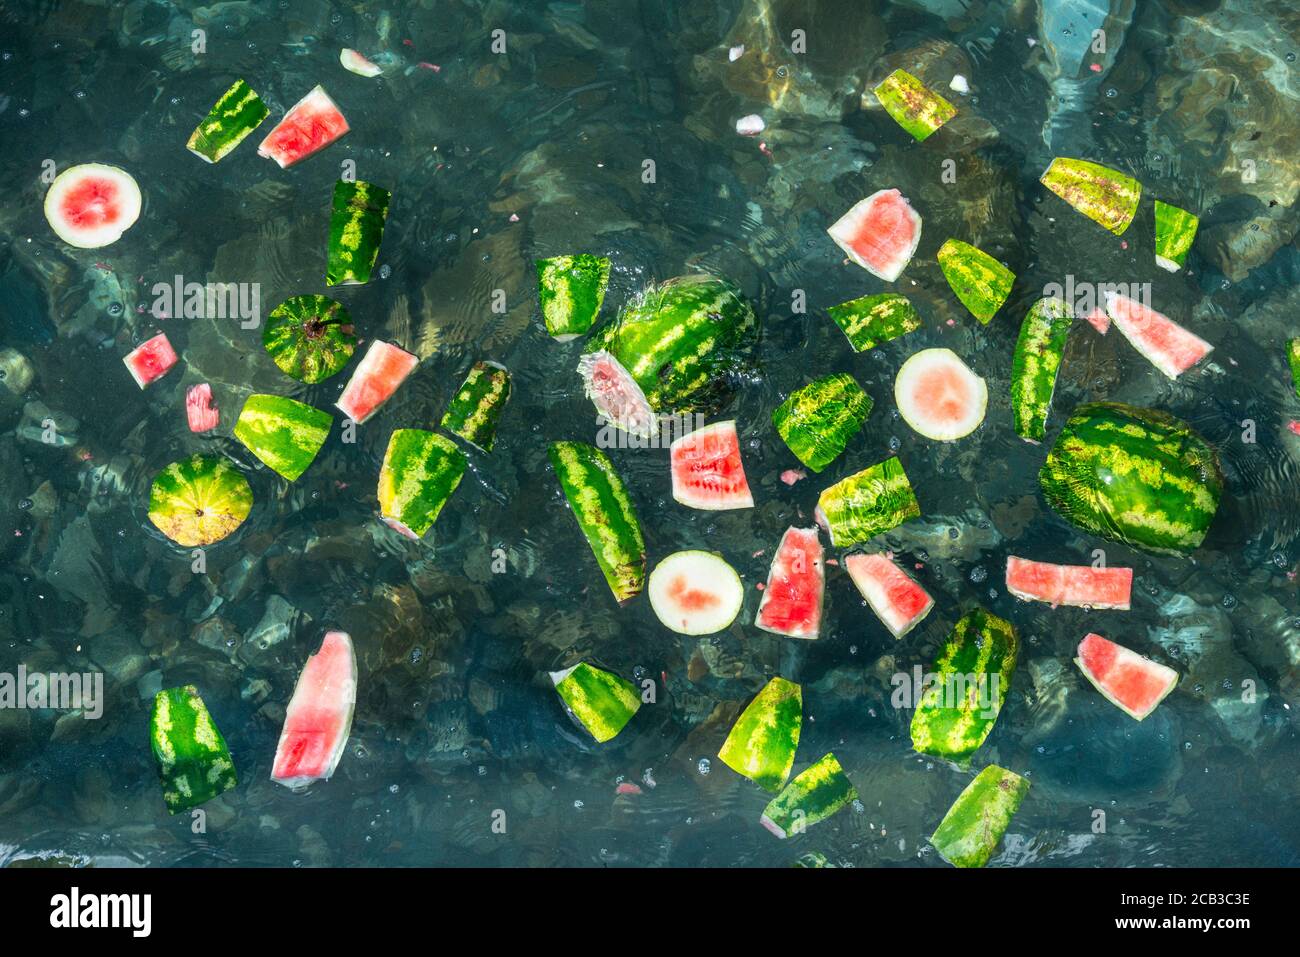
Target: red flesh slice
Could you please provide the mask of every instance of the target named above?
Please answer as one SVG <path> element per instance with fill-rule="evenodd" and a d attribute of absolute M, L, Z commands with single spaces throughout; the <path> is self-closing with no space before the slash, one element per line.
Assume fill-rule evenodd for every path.
<path fill-rule="evenodd" d="M 1127 297 L 1112 293 L 1106 293 L 1106 310 L 1118 329 L 1140 353 L 1169 378 L 1175 378 L 1195 365 L 1213 349 L 1211 345 L 1162 314 Z"/>
<path fill-rule="evenodd" d="M 348 739 L 355 705 L 357 676 L 355 655 L 350 637 L 344 632 L 334 631 L 326 635 L 318 652 L 309 658 L 301 674 L 288 707 L 273 766 L 272 780 L 290 787 L 299 787 L 316 780 L 328 779 L 335 769 Z"/>
<path fill-rule="evenodd" d="M 121 214 L 119 206 L 119 188 L 117 182 L 108 177 L 85 176 L 78 181 L 76 185 L 65 193 L 59 203 L 60 213 L 67 222 L 78 229 L 94 229 L 117 220 Z"/>
<path fill-rule="evenodd" d="M 785 533 L 773 559 L 757 615 L 756 626 L 766 631 L 791 637 L 814 639 L 818 637 L 824 598 L 823 551 L 816 528 L 803 529 L 791 527 Z"/>
<path fill-rule="evenodd" d="M 219 410 L 214 406 L 211 386 L 207 382 L 191 386 L 186 392 L 186 410 L 189 429 L 195 433 L 207 432 L 217 427 L 220 420 Z"/>
<path fill-rule="evenodd" d="M 391 397 L 420 362 L 417 357 L 390 343 L 376 340 L 371 345 L 361 363 L 354 372 L 335 405 L 358 424 L 364 422 Z"/>
<path fill-rule="evenodd" d="M 1054 607 L 1060 605 L 1098 609 L 1129 610 L 1134 569 L 1125 567 L 1094 568 L 1090 566 L 1057 565 L 1008 556 L 1006 568 L 1006 588 L 1018 598 L 1047 602 Z"/>
<path fill-rule="evenodd" d="M 349 126 L 344 116 L 321 86 L 317 86 L 291 108 L 260 144 L 258 154 L 273 159 L 284 169 L 322 149 L 349 131 Z"/>
<path fill-rule="evenodd" d="M 1076 663 L 1094 686 L 1109 700 L 1137 720 L 1142 720 L 1152 712 L 1177 684 L 1178 674 L 1172 669 L 1146 658 L 1095 633 L 1089 633 L 1078 646 Z"/>
<path fill-rule="evenodd" d="M 845 559 L 846 568 L 855 584 L 872 609 L 896 639 L 902 637 L 926 616 L 934 604 L 932 597 L 885 554 L 853 553 Z"/>
<path fill-rule="evenodd" d="M 856 262 L 881 279 L 893 282 L 909 262 L 919 241 L 922 220 L 897 188 L 879 191 L 856 205 L 828 230 L 835 242 Z"/>
<path fill-rule="evenodd" d="M 670 450 L 670 462 L 674 500 L 696 509 L 715 510 L 753 507 L 754 501 L 746 478 L 734 421 L 718 422 L 673 441 Z"/>
<path fill-rule="evenodd" d="M 178 358 L 165 333 L 159 333 L 130 352 L 123 360 L 141 390 L 167 373 L 177 363 Z"/>

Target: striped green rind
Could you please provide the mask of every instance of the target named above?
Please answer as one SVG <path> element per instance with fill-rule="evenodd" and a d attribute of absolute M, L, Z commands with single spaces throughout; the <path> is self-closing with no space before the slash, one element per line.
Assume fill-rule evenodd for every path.
<path fill-rule="evenodd" d="M 824 853 L 814 851 L 801 855 L 791 866 L 795 868 L 820 869 L 821 868 L 835 868 L 838 866 L 831 862 Z"/>
<path fill-rule="evenodd" d="M 591 548 L 613 594 L 620 603 L 628 601 L 644 589 L 646 577 L 646 550 L 641 528 L 634 506 L 620 477 L 604 452 L 588 444 L 579 442 L 555 442 L 548 447 L 549 458 L 574 515 Z"/>
<path fill-rule="evenodd" d="M 820 472 L 843 452 L 849 441 L 858 433 L 872 408 L 873 402 L 849 373 L 833 373 L 815 380 L 795 391 L 772 413 L 772 422 L 780 436 L 800 461 L 816 472 Z"/>
<path fill-rule="evenodd" d="M 326 284 L 330 286 L 341 284 L 363 284 L 369 281 L 381 244 L 391 196 L 388 190 L 363 181 L 350 182 L 341 180 L 334 185 L 329 238 Z"/>
<path fill-rule="evenodd" d="M 441 421 L 441 428 L 458 436 L 476 447 L 488 452 L 492 449 L 499 420 L 510 394 L 511 380 L 508 369 L 494 362 L 478 362 L 472 368 L 466 379 L 450 403 Z"/>
<path fill-rule="evenodd" d="M 818 501 L 818 511 L 835 547 L 848 547 L 866 540 L 920 515 L 919 505 L 899 459 L 893 457 L 846 478 L 822 491 Z"/>
<path fill-rule="evenodd" d="M 585 333 L 592 327 L 602 305 L 609 279 L 611 264 L 608 258 L 587 254 L 575 254 L 536 260 L 539 291 L 539 303 L 548 333 L 559 341 L 566 341 Z"/>
<path fill-rule="evenodd" d="M 829 817 L 858 797 L 856 790 L 833 754 L 829 753 L 794 778 L 765 808 L 760 821 L 768 830 L 782 838 L 801 833 L 808 827 Z"/>
<path fill-rule="evenodd" d="M 211 163 L 217 162 L 231 151 L 268 116 L 269 109 L 243 79 L 239 79 L 220 98 L 192 133 L 187 143 L 187 149 Z"/>
<path fill-rule="evenodd" d="M 1294 388 L 1298 397 L 1300 397 L 1300 337 L 1289 340 L 1288 347 L 1288 362 L 1291 373 Z"/>
<path fill-rule="evenodd" d="M 1157 264 L 1169 271 L 1176 271 L 1185 264 L 1187 254 L 1192 246 L 1199 224 L 1199 217 L 1178 207 L 1155 200 L 1155 253 Z"/>
<path fill-rule="evenodd" d="M 234 428 L 234 434 L 259 460 L 288 481 L 294 481 L 308 468 L 323 445 L 331 427 L 332 415 L 291 398 L 262 394 L 253 394 L 247 399 Z"/>
<path fill-rule="evenodd" d="M 172 814 L 198 806 L 235 786 L 237 782 L 236 770 L 224 740 L 194 685 L 161 690 L 155 696 L 150 725 L 150 740 L 163 790 L 164 801 Z"/>
<path fill-rule="evenodd" d="M 290 377 L 308 383 L 317 383 L 342 371 L 358 345 L 349 313 L 341 303 L 322 295 L 302 295 L 292 297 L 279 305 L 270 313 L 263 331 L 263 345 L 277 366 Z"/>
<path fill-rule="evenodd" d="M 1011 381 L 1011 397 L 1013 420 L 1016 434 L 1029 441 L 1041 442 L 1045 435 L 1046 422 L 1072 319 L 1071 307 L 1060 298 L 1043 298 L 1034 303 L 1022 324 L 1014 353 Z"/>
<path fill-rule="evenodd" d="M 586 351 L 607 350 L 625 367 L 641 387 L 654 413 L 709 412 L 729 389 L 731 375 L 745 365 L 758 336 L 758 324 L 753 311 L 734 284 L 712 276 L 698 275 L 677 278 L 645 290 L 618 318 L 602 327 Z"/>
<path fill-rule="evenodd" d="M 727 766 L 770 791 L 776 792 L 784 785 L 791 771 L 800 738 L 802 718 L 801 686 L 778 676 L 771 679 L 743 711 L 732 728 L 718 755 Z"/>
<path fill-rule="evenodd" d="M 636 687 L 631 681 L 583 662 L 566 671 L 552 673 L 551 677 L 562 700 L 597 742 L 604 743 L 619 734 L 642 704 Z"/>
<path fill-rule="evenodd" d="M 1116 235 L 1124 234 L 1136 212 L 1141 192 L 1141 184 L 1135 179 L 1110 168 L 1084 160 L 1056 157 L 1040 179 L 1045 186 L 1080 212 Z"/>
<path fill-rule="evenodd" d="M 247 517 L 253 504 L 252 490 L 245 478 L 227 459 L 195 454 L 186 459 L 171 463 L 154 478 L 151 489 L 148 516 L 151 522 L 171 540 L 184 547 L 205 546 L 220 541 L 235 531 Z"/>
<path fill-rule="evenodd" d="M 956 108 L 945 99 L 925 86 L 916 77 L 898 68 L 873 90 L 875 96 L 893 119 L 917 141 L 923 141 L 958 113 Z"/>
<path fill-rule="evenodd" d="M 1224 484 L 1217 454 L 1190 426 L 1167 413 L 1110 402 L 1082 404 L 1070 417 L 1039 472 L 1040 484 L 1047 503 L 1061 516 L 1086 531 L 1108 539 L 1157 552 L 1183 554 L 1197 547 L 1203 541 L 1216 512 Z"/>
<path fill-rule="evenodd" d="M 911 737 L 914 750 L 962 763 L 979 748 L 991 731 L 1003 705 L 1015 670 L 1018 651 L 1018 637 L 1013 624 L 977 607 L 958 622 L 933 667 L 934 682 L 922 692 L 911 722 Z"/>
<path fill-rule="evenodd" d="M 1010 292 L 1015 276 L 1013 272 L 989 255 L 976 247 L 955 239 L 948 239 L 937 253 L 939 265 L 950 287 L 965 307 L 983 324 L 987 324 L 1005 301 Z"/>
<path fill-rule="evenodd" d="M 907 297 L 894 293 L 883 293 L 857 299 L 828 308 L 827 312 L 835 323 L 841 328 L 856 352 L 866 351 L 917 329 L 922 325 L 919 315 Z"/>
<path fill-rule="evenodd" d="M 414 537 L 420 538 L 434 525 L 441 509 L 459 484 L 467 466 L 465 454 L 450 440 L 432 432 L 416 429 L 398 429 L 391 434 L 378 481 L 378 497 L 382 518 L 397 524 Z"/>
<path fill-rule="evenodd" d="M 1015 773 L 995 765 L 982 769 L 957 798 L 930 839 L 942 857 L 952 865 L 963 868 L 982 868 L 991 857 L 1030 787 L 1029 782 Z"/>

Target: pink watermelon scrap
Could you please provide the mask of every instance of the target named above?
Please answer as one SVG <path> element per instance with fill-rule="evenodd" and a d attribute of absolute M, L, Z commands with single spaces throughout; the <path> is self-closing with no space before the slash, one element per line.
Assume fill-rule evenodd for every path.
<path fill-rule="evenodd" d="M 1110 318 L 1102 308 L 1098 307 L 1093 309 L 1086 319 L 1096 330 L 1100 334 L 1104 335 L 1108 332 L 1111 320 Z"/>
<path fill-rule="evenodd" d="M 335 405 L 357 424 L 365 422 L 391 397 L 419 363 L 419 358 L 391 343 L 375 340 L 354 372 Z"/>
<path fill-rule="evenodd" d="M 355 706 L 358 668 L 350 635 L 340 631 L 326 633 L 319 651 L 307 660 L 288 706 L 273 765 L 272 780 L 291 788 L 298 788 L 317 780 L 328 780 L 335 770 L 348 740 Z"/>
<path fill-rule="evenodd" d="M 756 627 L 769 632 L 795 638 L 814 639 L 818 637 L 824 601 L 823 551 L 816 527 L 804 529 L 792 527 L 785 532 L 772 562 L 756 619 Z"/>
<path fill-rule="evenodd" d="M 1166 316 L 1129 298 L 1113 292 L 1105 294 L 1107 312 L 1119 330 L 1139 352 L 1169 378 L 1174 379 L 1195 365 L 1213 350 L 1213 346 L 1201 339 Z"/>
<path fill-rule="evenodd" d="M 178 358 L 165 333 L 160 333 L 138 346 L 122 359 L 141 390 L 163 376 L 177 363 Z"/>
<path fill-rule="evenodd" d="M 933 597 L 885 554 L 854 553 L 846 557 L 845 564 L 851 578 L 876 615 L 896 639 L 900 639 L 925 618 L 934 605 Z"/>
<path fill-rule="evenodd" d="M 211 386 L 207 383 L 200 383 L 189 387 L 186 396 L 186 410 L 189 429 L 195 433 L 203 433 L 216 428 L 220 420 L 219 410 L 214 406 Z"/>
<path fill-rule="evenodd" d="M 344 116 L 322 86 L 318 85 L 292 107 L 259 145 L 258 155 L 274 159 L 281 168 L 286 168 L 319 151 L 347 133 L 350 128 Z"/>
<path fill-rule="evenodd" d="M 910 261 L 919 243 L 922 225 L 921 217 L 897 188 L 878 191 L 857 203 L 827 230 L 829 235 L 851 260 L 885 281 L 894 282 Z"/>
<path fill-rule="evenodd" d="M 1098 609 L 1129 610 L 1134 569 L 1125 567 L 1096 568 L 1089 566 L 1058 565 L 1008 556 L 1006 568 L 1006 588 L 1018 598 L 1045 602 L 1055 607 L 1061 605 Z"/>
<path fill-rule="evenodd" d="M 1079 644 L 1075 662 L 1091 683 L 1111 702 L 1139 721 L 1150 715 L 1160 703 L 1178 684 L 1178 674 L 1173 669 L 1146 658 L 1095 633 L 1089 633 Z"/>

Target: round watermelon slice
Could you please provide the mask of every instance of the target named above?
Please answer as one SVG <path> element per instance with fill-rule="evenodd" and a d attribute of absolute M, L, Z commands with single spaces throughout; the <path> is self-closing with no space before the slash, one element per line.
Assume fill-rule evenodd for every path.
<path fill-rule="evenodd" d="M 172 463 L 157 475 L 152 484 L 148 513 L 149 520 L 171 540 L 184 547 L 206 546 L 226 538 L 240 526 L 251 511 L 253 496 L 247 480 L 229 461 L 218 457 L 195 454 L 188 459 Z"/>
<path fill-rule="evenodd" d="M 77 248 L 100 248 L 116 242 L 138 219 L 142 206 L 142 197 L 137 183 L 129 173 L 117 167 L 92 163 L 70 167 L 56 177 L 46 195 L 44 203 L 45 216 L 60 239 Z"/>
<path fill-rule="evenodd" d="M 740 578 L 732 567 L 719 556 L 705 551 L 692 550 L 674 553 L 660 562 L 649 577 L 647 589 L 652 607 L 660 621 L 671 630 L 684 635 L 709 635 L 723 630 L 732 624 L 742 607 L 744 591 Z"/>
<path fill-rule="evenodd" d="M 1140 721 L 1151 714 L 1159 704 L 1178 684 L 1178 674 L 1173 669 L 1146 658 L 1095 633 L 1089 633 L 1079 644 L 1075 662 L 1088 679 L 1104 697 L 1135 719 Z"/>
<path fill-rule="evenodd" d="M 897 373 L 895 384 L 895 399 L 900 414 L 910 427 L 923 436 L 938 441 L 953 441 L 972 433 L 983 421 L 987 405 L 987 387 L 984 379 L 973 373 L 953 351 L 942 348 L 934 348 L 921 351 L 908 358 Z"/>
<path fill-rule="evenodd" d="M 754 507 L 754 501 L 747 482 L 734 421 L 723 421 L 699 429 L 675 440 L 670 447 L 670 456 L 673 496 L 676 501 L 689 507 L 704 510 L 722 510 Z"/>
<path fill-rule="evenodd" d="M 829 234 L 851 260 L 885 281 L 894 282 L 910 261 L 919 243 L 922 225 L 922 219 L 898 189 L 886 189 L 877 192 L 857 203 L 827 230 Z"/>

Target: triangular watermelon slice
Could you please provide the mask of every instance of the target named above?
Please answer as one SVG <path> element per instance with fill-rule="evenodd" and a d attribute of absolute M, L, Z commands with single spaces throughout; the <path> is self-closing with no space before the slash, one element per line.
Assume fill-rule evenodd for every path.
<path fill-rule="evenodd" d="M 819 634 L 824 598 L 824 580 L 823 551 L 816 527 L 803 529 L 791 527 L 784 534 L 772 563 L 757 615 L 756 626 L 771 633 L 806 639 L 816 639 Z"/>
<path fill-rule="evenodd" d="M 319 651 L 307 660 L 289 703 L 273 766 L 272 781 L 293 788 L 299 788 L 317 780 L 328 780 L 335 770 L 348 740 L 356 701 L 357 667 L 352 641 L 347 633 L 333 631 L 326 634 Z"/>
<path fill-rule="evenodd" d="M 1151 714 L 1159 704 L 1177 686 L 1179 675 L 1173 669 L 1146 658 L 1095 633 L 1089 633 L 1079 644 L 1075 662 L 1091 683 L 1111 702 L 1135 719 L 1140 721 Z"/>
<path fill-rule="evenodd" d="M 1105 293 L 1106 310 L 1115 325 L 1136 349 L 1167 377 L 1174 379 L 1195 365 L 1212 351 L 1214 347 L 1164 315 L 1128 297 L 1109 291 Z"/>
<path fill-rule="evenodd" d="M 286 168 L 314 154 L 347 133 L 350 128 L 346 119 L 322 86 L 318 85 L 292 107 L 259 145 L 258 155 L 273 159 L 282 168 Z"/>
<path fill-rule="evenodd" d="M 894 282 L 911 260 L 921 237 L 922 219 L 897 188 L 878 191 L 857 203 L 827 230 L 829 234 L 851 260 L 885 281 Z"/>
<path fill-rule="evenodd" d="M 932 596 L 885 554 L 853 553 L 844 560 L 851 579 L 873 611 L 896 639 L 900 639 L 925 618 L 934 605 Z"/>
<path fill-rule="evenodd" d="M 754 507 L 754 501 L 746 477 L 734 421 L 722 421 L 696 430 L 675 440 L 670 447 L 670 461 L 673 495 L 676 501 L 689 507 L 704 510 L 722 510 Z"/>

